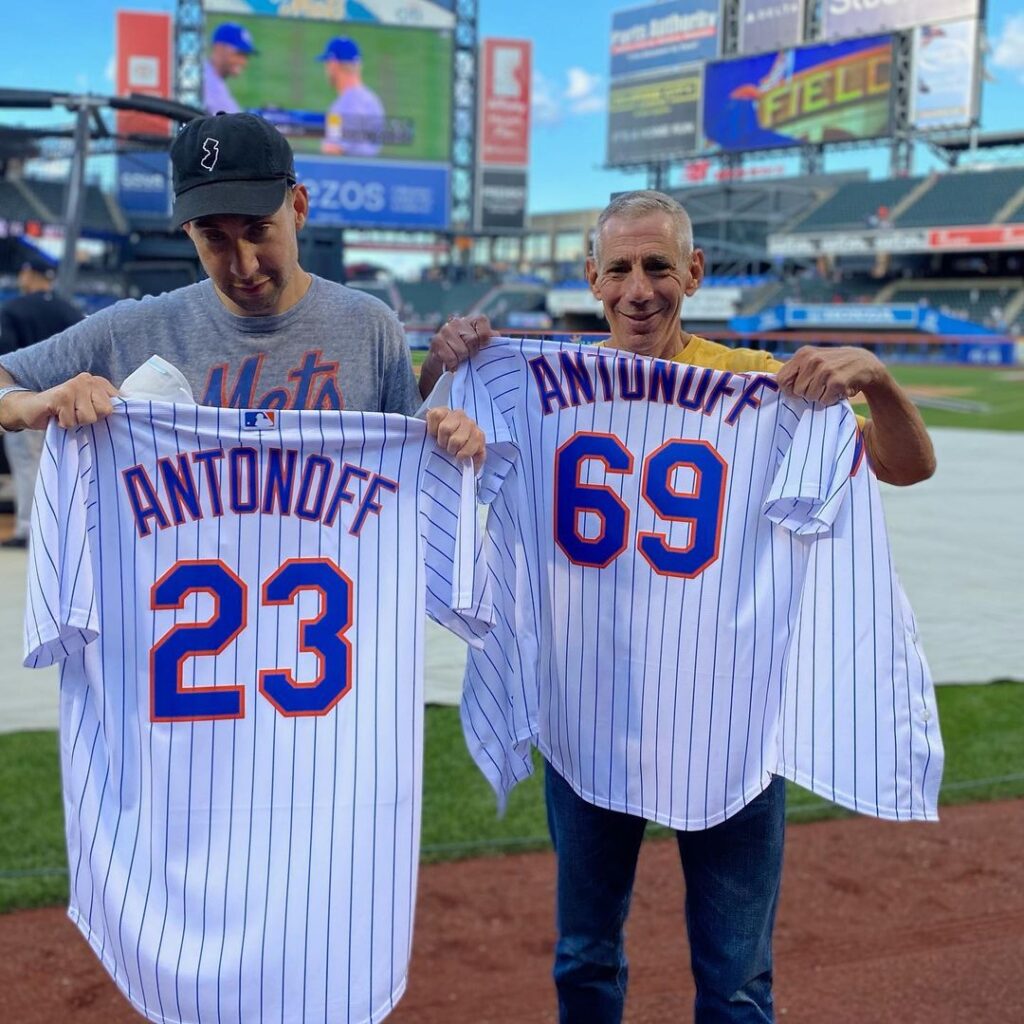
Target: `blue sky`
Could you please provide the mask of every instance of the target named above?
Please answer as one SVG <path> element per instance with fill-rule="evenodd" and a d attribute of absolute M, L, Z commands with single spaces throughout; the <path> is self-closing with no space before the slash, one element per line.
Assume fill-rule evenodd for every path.
<path fill-rule="evenodd" d="M 603 205 L 611 191 L 645 184 L 643 177 L 600 169 L 604 157 L 609 35 L 612 11 L 636 4 L 636 0 L 591 0 L 559 3 L 552 0 L 479 0 L 479 35 L 532 39 L 534 47 L 534 114 L 531 144 L 531 212 L 541 212 Z M 0 86 L 85 90 L 107 94 L 113 89 L 110 73 L 114 44 L 114 12 L 118 7 L 173 12 L 173 0 L 130 0 L 126 4 L 96 0 L 40 0 L 34 3 L 5 4 L 0 45 Z M 1024 83 L 1024 13 L 1019 0 L 988 0 L 989 73 L 996 79 L 985 83 L 981 124 L 985 131 L 1024 129 L 1024 113 L 1020 100 Z M 881 148 L 834 154 L 827 158 L 826 170 L 866 168 L 876 174 L 884 173 L 888 157 Z M 27 124 L 40 118 L 28 111 L 0 111 L 0 121 Z M 927 156 L 918 157 L 917 170 L 929 167 Z"/>

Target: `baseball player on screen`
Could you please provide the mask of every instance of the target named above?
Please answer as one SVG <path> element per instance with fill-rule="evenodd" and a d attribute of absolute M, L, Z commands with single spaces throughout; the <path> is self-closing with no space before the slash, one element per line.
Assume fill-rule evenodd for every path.
<path fill-rule="evenodd" d="M 212 34 L 203 73 L 204 107 L 209 114 L 240 112 L 241 108 L 231 92 L 226 80 L 240 75 L 246 68 L 250 57 L 258 55 L 248 28 L 240 24 L 225 22 L 217 27 Z"/>
<path fill-rule="evenodd" d="M 764 351 L 730 349 L 684 331 L 680 321 L 683 302 L 699 288 L 704 275 L 704 255 L 694 244 L 689 216 L 677 202 L 659 192 L 639 191 L 617 196 L 600 215 L 587 274 L 592 292 L 602 303 L 612 336 L 606 344 L 627 353 L 737 373 L 775 373 L 780 393 L 829 405 L 863 392 L 872 416 L 862 427 L 863 447 L 879 479 L 904 486 L 928 478 L 934 470 L 934 453 L 922 419 L 881 362 L 866 349 L 804 347 L 784 365 Z M 697 993 L 695 1015 L 699 1024 L 773 1021 L 771 936 L 780 889 L 784 830 L 785 792 L 783 778 L 777 777 L 747 805 L 714 827 L 677 833 L 680 855 L 687 881 L 686 916 Z M 640 814 L 607 809 L 586 800 L 547 763 L 546 790 L 549 826 L 558 861 L 557 914 L 558 933 L 554 970 L 562 1024 L 614 1024 L 622 1019 L 627 981 L 623 934 L 645 820 Z M 426 387 L 444 369 L 455 369 L 494 335 L 485 316 L 449 321 L 434 338 L 420 379 Z M 594 708 L 592 715 L 604 722 L 608 709 Z M 590 718 L 580 728 L 595 728 Z"/>
<path fill-rule="evenodd" d="M 328 42 L 317 60 L 323 62 L 326 78 L 338 95 L 326 113 L 324 138 L 321 149 L 324 153 L 351 156 L 376 156 L 381 148 L 385 122 L 385 110 L 379 96 L 363 82 L 363 70 L 361 49 L 355 41 L 346 37 L 335 37 Z"/>

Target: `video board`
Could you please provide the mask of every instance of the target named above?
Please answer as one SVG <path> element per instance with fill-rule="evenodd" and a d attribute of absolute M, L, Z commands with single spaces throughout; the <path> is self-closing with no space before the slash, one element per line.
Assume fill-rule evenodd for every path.
<path fill-rule="evenodd" d="M 978 21 L 972 20 L 920 26 L 914 33 L 911 82 L 910 123 L 915 129 L 924 130 L 970 126 L 977 119 L 980 90 Z"/>
<path fill-rule="evenodd" d="M 734 152 L 866 140 L 886 136 L 891 130 L 892 36 L 875 36 L 781 51 L 708 64 L 705 69 L 703 129 L 708 145 L 725 152 Z"/>
<path fill-rule="evenodd" d="M 205 26 L 204 101 L 209 111 L 242 109 L 266 118 L 288 137 L 296 156 L 297 174 L 311 192 L 311 224 L 371 227 L 446 228 L 448 223 L 452 103 L 452 2 L 378 2 L 383 20 L 335 20 L 286 14 L 291 5 L 264 3 L 260 0 L 228 4 L 217 0 L 208 6 Z M 392 23 L 400 8 L 425 12 L 417 27 Z M 324 2 L 301 9 L 342 15 L 348 10 L 344 4 Z"/>
<path fill-rule="evenodd" d="M 979 0 L 821 0 L 821 40 L 836 40 L 854 36 L 904 30 L 925 24 L 932 24 L 948 20 L 978 17 Z"/>

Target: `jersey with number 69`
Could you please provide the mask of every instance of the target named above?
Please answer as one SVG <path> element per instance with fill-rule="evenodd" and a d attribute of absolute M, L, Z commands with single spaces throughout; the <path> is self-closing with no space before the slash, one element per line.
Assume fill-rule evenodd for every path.
<path fill-rule="evenodd" d="M 497 339 L 456 374 L 450 399 L 486 428 L 496 477 L 482 480 L 482 496 L 490 502 L 487 549 L 499 623 L 468 662 L 461 712 L 469 750 L 502 799 L 531 769 L 531 742 L 586 801 L 682 829 L 710 828 L 741 809 L 778 773 L 857 811 L 892 818 L 935 818 L 942 757 L 932 684 L 889 553 L 876 480 L 866 462 L 855 416 L 847 403 L 826 408 L 783 397 L 771 374 L 723 372 L 598 348 Z"/>
<path fill-rule="evenodd" d="M 483 573 L 473 574 L 474 482 L 437 449 L 420 421 L 384 414 L 228 410 L 129 401 L 95 426 L 48 432 L 36 497 L 26 621 L 26 665 L 60 663 L 62 767 L 70 880 L 70 915 L 135 1008 L 159 1022 L 378 1021 L 388 1014 L 405 987 L 418 863 L 422 737 L 423 610 L 475 644 L 491 618 Z"/>

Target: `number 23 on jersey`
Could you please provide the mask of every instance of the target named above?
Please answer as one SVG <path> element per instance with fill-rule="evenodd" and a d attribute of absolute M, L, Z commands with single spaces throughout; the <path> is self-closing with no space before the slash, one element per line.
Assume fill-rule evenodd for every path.
<path fill-rule="evenodd" d="M 177 623 L 150 649 L 151 719 L 158 722 L 242 718 L 245 714 L 245 686 L 241 684 L 183 687 L 184 666 L 189 659 L 220 654 L 247 629 L 248 586 L 223 561 L 202 559 L 178 561 L 151 587 L 152 610 L 182 610 L 189 595 L 207 593 L 213 600 L 213 614 L 203 622 Z M 353 582 L 332 560 L 325 558 L 294 558 L 286 561 L 263 582 L 260 599 L 263 607 L 292 605 L 303 590 L 319 593 L 320 609 L 315 618 L 299 621 L 299 650 L 316 655 L 318 675 L 313 681 L 298 681 L 287 667 L 258 668 L 259 691 L 283 715 L 291 717 L 327 714 L 346 694 L 352 686 L 352 642 L 344 635 L 352 624 Z"/>

